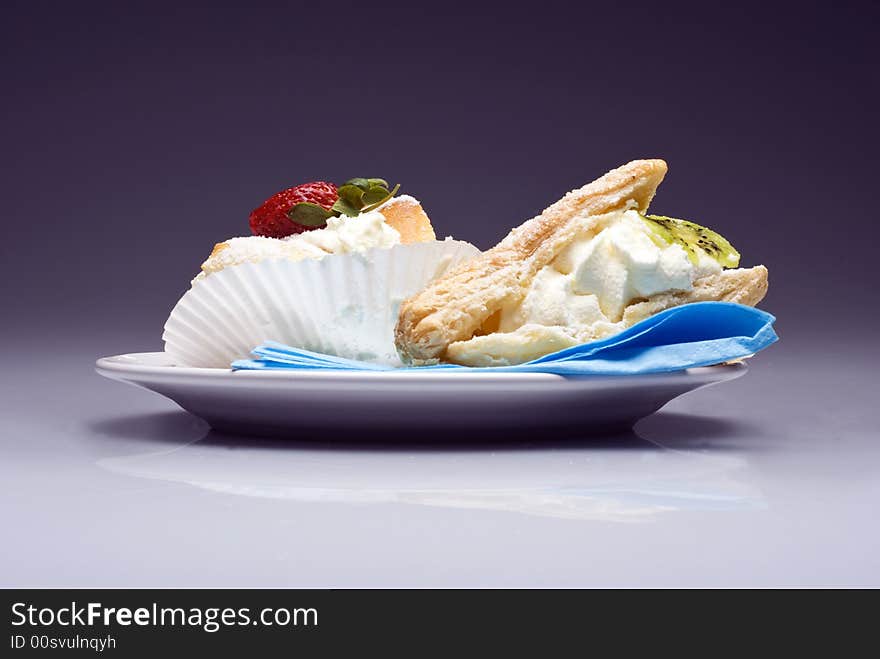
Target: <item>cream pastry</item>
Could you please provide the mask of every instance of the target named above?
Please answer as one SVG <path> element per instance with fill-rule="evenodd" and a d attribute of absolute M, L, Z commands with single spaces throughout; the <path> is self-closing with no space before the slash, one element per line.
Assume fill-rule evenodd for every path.
<path fill-rule="evenodd" d="M 450 269 L 480 253 L 472 244 L 451 239 L 437 240 L 430 221 L 418 200 L 408 195 L 399 196 L 381 179 L 355 178 L 339 186 L 325 181 L 313 181 L 279 191 L 250 213 L 249 222 L 252 236 L 234 238 L 218 243 L 166 320 L 163 335 L 166 353 L 180 366 L 228 368 L 233 361 L 248 358 L 257 346 L 270 340 L 320 353 L 395 366 L 401 365 L 394 344 L 394 327 L 401 302 Z"/>
<path fill-rule="evenodd" d="M 267 260 L 282 259 L 295 261 L 351 252 L 363 252 L 375 248 L 388 248 L 398 244 L 407 244 L 436 240 L 435 234 L 429 219 L 418 200 L 407 194 L 389 199 L 374 210 L 352 216 L 346 215 L 327 218 L 325 227 L 281 237 L 253 236 L 232 238 L 217 244 L 208 258 L 202 264 L 200 278 L 224 268 L 249 262 L 253 263 Z"/>
<path fill-rule="evenodd" d="M 767 291 L 767 269 L 763 266 L 735 270 L 740 256 L 722 236 L 696 224 L 667 217 L 647 215 L 647 208 L 668 168 L 663 160 L 635 160 L 572 192 L 517 228 L 495 247 L 443 276 L 402 304 L 395 332 L 395 343 L 403 361 L 416 365 L 446 362 L 475 366 L 518 364 L 564 348 L 610 336 L 666 308 L 696 301 L 724 300 L 755 306 Z"/>

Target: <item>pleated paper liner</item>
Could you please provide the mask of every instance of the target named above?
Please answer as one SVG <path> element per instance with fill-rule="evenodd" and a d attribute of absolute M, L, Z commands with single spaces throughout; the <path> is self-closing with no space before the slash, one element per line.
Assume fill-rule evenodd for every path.
<path fill-rule="evenodd" d="M 165 352 L 180 366 L 228 368 L 233 360 L 249 358 L 253 348 L 268 340 L 347 358 L 391 365 L 400 364 L 393 342 L 393 331 L 401 302 L 453 267 L 478 255 L 480 250 L 468 243 L 449 239 L 325 257 L 319 260 L 275 260 L 231 266 L 197 281 L 172 310 L 164 329 Z"/>

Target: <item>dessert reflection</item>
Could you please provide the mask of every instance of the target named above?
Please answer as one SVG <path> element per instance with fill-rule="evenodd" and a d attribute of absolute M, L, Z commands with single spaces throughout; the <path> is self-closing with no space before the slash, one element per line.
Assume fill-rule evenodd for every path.
<path fill-rule="evenodd" d="M 223 494 L 316 503 L 401 504 L 504 511 L 549 517 L 622 522 L 644 521 L 679 511 L 740 510 L 764 506 L 760 491 L 749 482 L 748 460 L 715 444 L 720 434 L 704 428 L 679 441 L 674 427 L 695 424 L 687 415 L 672 415 L 672 428 L 661 432 L 630 431 L 613 437 L 508 443 L 368 442 L 341 439 L 312 442 L 235 437 L 209 431 L 200 438 L 166 450 L 100 459 L 98 465 L 117 474 L 184 484 Z M 651 434 L 663 436 L 660 444 Z"/>

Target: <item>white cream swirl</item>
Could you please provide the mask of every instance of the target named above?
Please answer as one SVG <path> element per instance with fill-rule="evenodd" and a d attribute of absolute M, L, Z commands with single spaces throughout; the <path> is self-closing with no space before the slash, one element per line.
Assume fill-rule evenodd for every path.
<path fill-rule="evenodd" d="M 218 245 L 210 256 L 202 265 L 202 277 L 225 268 L 243 263 L 276 259 L 297 260 L 321 258 L 327 255 L 366 251 L 373 248 L 388 248 L 401 243 L 400 233 L 386 223 L 384 216 L 378 210 L 354 216 L 329 217 L 326 228 L 313 230 L 280 239 L 256 236 L 232 238 Z"/>
<path fill-rule="evenodd" d="M 633 302 L 662 292 L 691 290 L 697 278 L 720 272 L 722 267 L 706 254 L 701 252 L 696 264 L 692 263 L 684 249 L 676 244 L 665 244 L 654 239 L 650 229 L 635 210 L 607 213 L 585 235 L 579 236 L 547 266 L 537 273 L 524 299 L 515 307 L 502 310 L 500 332 L 511 332 L 526 324 L 572 328 L 607 324 L 612 325 L 622 320 L 625 308 Z"/>

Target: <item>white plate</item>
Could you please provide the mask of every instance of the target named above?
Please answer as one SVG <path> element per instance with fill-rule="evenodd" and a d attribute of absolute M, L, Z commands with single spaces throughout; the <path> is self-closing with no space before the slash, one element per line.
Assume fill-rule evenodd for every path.
<path fill-rule="evenodd" d="M 436 371 L 365 372 L 239 371 L 175 366 L 165 353 L 130 353 L 97 360 L 96 369 L 101 375 L 152 390 L 177 402 L 181 407 L 208 422 L 214 429 L 225 432 L 323 439 L 331 431 L 344 431 L 348 439 L 385 437 L 389 432 L 420 440 L 433 433 L 454 439 L 533 433 L 537 430 L 564 430 L 582 434 L 628 428 L 679 395 L 707 385 L 739 377 L 747 371 L 741 363 L 691 369 L 672 373 L 631 376 L 566 377 L 540 373 L 496 373 Z"/>

